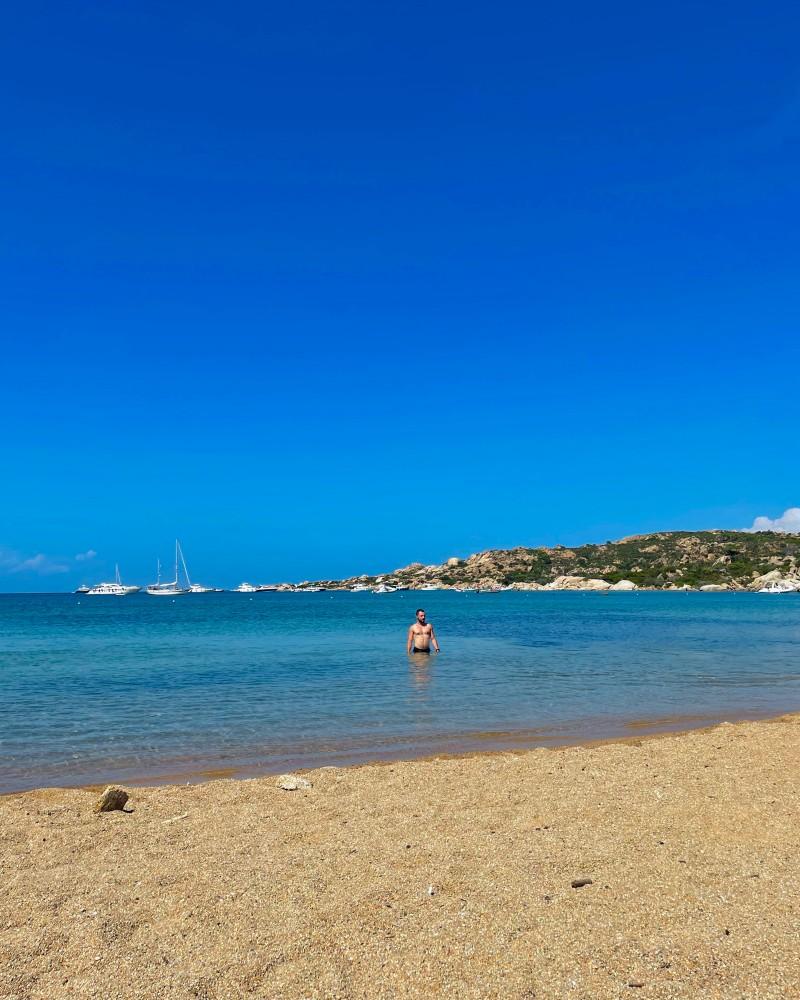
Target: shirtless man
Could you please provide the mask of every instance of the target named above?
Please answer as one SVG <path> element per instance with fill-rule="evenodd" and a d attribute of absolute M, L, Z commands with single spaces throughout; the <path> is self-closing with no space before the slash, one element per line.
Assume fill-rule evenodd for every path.
<path fill-rule="evenodd" d="M 416 621 L 410 626 L 407 639 L 407 650 L 408 654 L 415 653 L 429 654 L 431 642 L 436 653 L 440 652 L 439 645 L 432 625 L 426 621 L 426 612 L 419 608 L 416 612 Z"/>

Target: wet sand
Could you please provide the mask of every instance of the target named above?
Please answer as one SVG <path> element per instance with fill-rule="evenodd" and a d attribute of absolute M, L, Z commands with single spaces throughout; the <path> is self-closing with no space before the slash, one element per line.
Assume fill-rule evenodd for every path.
<path fill-rule="evenodd" d="M 562 998 L 648 997 L 725 998 L 800 997 L 800 878 L 797 867 L 800 815 L 800 715 L 602 745 L 494 754 L 310 771 L 311 790 L 284 793 L 271 778 L 131 789 L 130 812 L 95 815 L 91 790 L 52 789 L 0 797 L 0 997 L 350 998 L 433 997 Z"/>

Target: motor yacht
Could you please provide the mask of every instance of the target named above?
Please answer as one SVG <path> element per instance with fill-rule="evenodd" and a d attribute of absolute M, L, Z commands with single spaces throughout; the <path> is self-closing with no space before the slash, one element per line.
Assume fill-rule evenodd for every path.
<path fill-rule="evenodd" d="M 257 593 L 259 588 L 247 582 L 242 582 L 238 587 L 234 588 L 232 592 L 239 593 Z"/>
<path fill-rule="evenodd" d="M 126 589 L 120 584 L 113 582 L 103 582 L 88 589 L 85 593 L 89 596 L 126 596 Z"/>
<path fill-rule="evenodd" d="M 134 585 L 126 585 L 122 584 L 118 563 L 115 567 L 115 578 L 114 582 L 104 582 L 96 585 L 90 588 L 79 587 L 75 592 L 93 596 L 126 596 L 130 594 L 137 593 L 141 588 Z"/>

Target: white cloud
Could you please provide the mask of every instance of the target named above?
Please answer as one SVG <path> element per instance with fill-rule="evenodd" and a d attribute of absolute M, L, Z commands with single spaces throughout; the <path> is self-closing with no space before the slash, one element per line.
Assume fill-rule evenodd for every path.
<path fill-rule="evenodd" d="M 79 553 L 75 556 L 75 560 L 79 562 L 89 561 L 95 558 L 97 554 L 96 550 L 90 549 L 85 552 Z"/>
<path fill-rule="evenodd" d="M 783 533 L 800 533 L 800 506 L 786 509 L 780 517 L 773 519 L 764 516 L 756 517 L 750 530 L 751 532 L 766 531 L 771 531 Z"/>
<path fill-rule="evenodd" d="M 52 558 L 42 553 L 37 554 L 31 557 L 24 557 L 12 550 L 6 549 L 0 549 L 0 571 L 11 574 L 22 573 L 35 573 L 42 576 L 64 573 L 69 571 L 69 566 L 65 563 Z"/>

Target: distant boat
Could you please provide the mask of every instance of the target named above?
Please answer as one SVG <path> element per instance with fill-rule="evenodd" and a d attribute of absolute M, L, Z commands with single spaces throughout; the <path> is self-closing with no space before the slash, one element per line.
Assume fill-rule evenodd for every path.
<path fill-rule="evenodd" d="M 300 587 L 296 588 L 295 592 L 310 593 L 317 593 L 323 591 L 324 588 L 317 586 L 309 586 L 307 587 Z"/>
<path fill-rule="evenodd" d="M 239 593 L 253 593 L 258 592 L 258 587 L 255 586 L 247 582 L 242 582 L 238 587 L 234 588 L 232 592 Z"/>
<path fill-rule="evenodd" d="M 768 594 L 778 594 L 793 593 L 798 590 L 798 586 L 787 581 L 778 581 L 772 580 L 766 586 L 760 589 L 757 593 Z"/>
<path fill-rule="evenodd" d="M 205 586 L 201 584 L 197 583 L 190 583 L 189 588 L 189 593 L 196 594 L 201 594 L 215 592 L 215 588 Z"/>
<path fill-rule="evenodd" d="M 73 593 L 76 594 L 88 594 L 91 588 L 87 585 L 83 584 L 77 588 Z"/>
<path fill-rule="evenodd" d="M 395 593 L 396 588 L 382 584 L 373 590 L 373 593 L 378 594 Z"/>
<path fill-rule="evenodd" d="M 367 585 L 363 584 L 357 584 L 350 588 L 350 592 L 355 593 L 362 592 L 366 592 L 370 589 Z"/>
<path fill-rule="evenodd" d="M 115 580 L 113 583 L 109 582 L 104 582 L 96 585 L 90 588 L 78 588 L 77 593 L 82 593 L 93 596 L 126 596 L 130 594 L 138 592 L 141 588 L 133 585 L 126 585 L 122 584 L 118 565 L 115 565 Z"/>
<path fill-rule="evenodd" d="M 183 557 L 178 540 L 176 538 L 175 549 L 175 577 L 173 581 L 165 582 L 161 583 L 161 565 L 159 560 L 157 564 L 157 582 L 146 587 L 146 593 L 152 596 L 177 596 L 186 594 L 190 592 L 191 583 L 188 578 L 188 574 L 186 571 L 185 560 L 183 565 L 187 586 L 182 588 L 179 581 L 179 558 L 183 561 Z"/>

